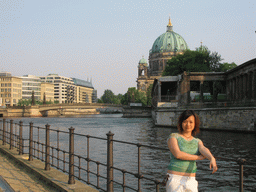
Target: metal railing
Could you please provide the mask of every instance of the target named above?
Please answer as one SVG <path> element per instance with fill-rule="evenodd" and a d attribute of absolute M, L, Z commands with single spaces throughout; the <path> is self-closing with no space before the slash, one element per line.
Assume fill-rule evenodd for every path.
<path fill-rule="evenodd" d="M 51 129 L 48 124 L 43 127 L 34 126 L 32 122 L 28 125 L 23 125 L 23 122 L 15 123 L 11 120 L 2 119 L 4 120 L 0 120 L 0 140 L 2 140 L 2 145 L 10 144 L 10 149 L 17 148 L 19 155 L 26 154 L 30 155 L 28 161 L 33 161 L 33 158 L 39 159 L 45 163 L 45 170 L 50 170 L 51 167 L 55 167 L 56 169 L 60 170 L 69 175 L 68 184 L 74 184 L 76 178 L 101 190 L 111 192 L 118 186 L 122 188 L 122 192 L 128 189 L 135 191 L 142 191 L 141 180 L 152 182 L 155 186 L 155 190 L 159 192 L 162 182 L 149 176 L 142 175 L 141 166 L 141 148 L 149 148 L 154 150 L 169 151 L 169 149 L 156 147 L 135 143 L 117 140 L 114 139 L 114 134 L 110 132 L 107 133 L 107 138 L 104 138 L 81 134 L 75 133 L 73 127 L 69 128 L 69 132 L 59 130 Z M 137 171 L 130 171 L 114 166 L 113 146 L 116 143 L 133 146 L 137 147 Z M 107 162 L 105 163 L 94 160 L 90 158 L 90 145 L 91 139 L 101 140 L 106 142 L 107 150 L 106 156 Z M 75 150 L 74 137 L 82 137 L 86 139 L 86 156 L 78 154 Z M 236 162 L 238 163 L 240 172 L 240 192 L 243 192 L 243 166 L 245 163 L 245 159 L 238 159 Z M 126 175 L 134 177 L 137 181 L 137 187 L 127 185 Z M 120 172 L 122 178 L 122 182 L 114 180 L 113 170 Z M 68 146 L 63 146 L 59 143 L 61 139 L 67 141 L 68 139 Z M 23 135 L 24 127 L 26 128 L 28 139 L 25 139 Z M 105 167 L 107 171 L 101 171 L 104 173 L 100 173 L 101 167 Z M 221 158 L 215 157 L 218 159 L 230 161 L 230 159 Z M 96 167 L 96 172 L 91 169 L 94 164 Z M 99 181 L 103 179 L 105 180 L 104 185 Z M 91 177 L 96 178 L 96 181 L 92 182 Z"/>

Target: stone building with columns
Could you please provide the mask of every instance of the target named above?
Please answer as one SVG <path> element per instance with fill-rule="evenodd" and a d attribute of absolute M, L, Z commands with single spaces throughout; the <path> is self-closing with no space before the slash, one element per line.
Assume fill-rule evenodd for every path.
<path fill-rule="evenodd" d="M 168 23 L 166 32 L 159 36 L 154 42 L 149 52 L 149 56 L 148 60 L 149 62 L 149 66 L 147 61 L 143 56 L 140 60 L 138 64 L 138 77 L 136 83 L 137 81 L 137 89 L 141 91 L 146 91 L 150 84 L 153 84 L 154 80 L 155 79 L 159 79 L 161 76 L 167 64 L 167 61 L 171 59 L 174 56 L 179 54 L 183 54 L 184 50 L 188 49 L 188 48 L 187 44 L 182 36 L 177 33 L 173 31 L 173 26 L 171 22 L 171 19 L 169 17 L 169 23 Z"/>
<path fill-rule="evenodd" d="M 184 72 L 177 76 L 172 76 L 160 77 L 159 79 L 155 79 L 154 82 L 152 92 L 152 103 L 154 107 L 175 107 L 190 104 L 192 100 L 191 99 L 191 95 L 193 91 L 198 92 L 200 96 L 200 102 L 204 103 L 203 96 L 207 86 L 208 90 L 212 90 L 216 82 L 220 83 L 222 86 L 222 90 L 217 91 L 225 96 L 225 101 L 233 103 L 242 103 L 247 102 L 254 103 L 256 100 L 256 58 L 244 63 L 226 72 Z"/>
<path fill-rule="evenodd" d="M 256 58 L 246 62 L 227 72 L 226 77 L 227 95 L 229 100 L 234 101 L 256 101 Z"/>

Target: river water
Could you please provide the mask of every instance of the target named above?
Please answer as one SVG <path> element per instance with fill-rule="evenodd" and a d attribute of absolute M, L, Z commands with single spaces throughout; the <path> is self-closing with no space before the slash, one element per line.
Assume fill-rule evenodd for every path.
<path fill-rule="evenodd" d="M 256 134 L 223 132 L 202 130 L 197 136 L 204 142 L 204 145 L 210 149 L 214 156 L 230 159 L 231 161 L 217 160 L 218 170 L 215 174 L 211 174 L 208 160 L 199 161 L 197 164 L 198 168 L 197 177 L 200 192 L 216 192 L 239 191 L 239 167 L 237 163 L 233 161 L 239 158 L 244 158 L 248 162 L 244 167 L 244 191 L 256 191 Z M 35 126 L 43 126 L 47 124 L 51 125 L 51 129 L 57 129 L 67 131 L 70 126 L 75 127 L 75 133 L 84 134 L 99 137 L 106 138 L 106 134 L 110 131 L 114 134 L 114 139 L 130 142 L 139 143 L 156 147 L 167 148 L 166 140 L 169 134 L 173 132 L 177 132 L 177 128 L 171 128 L 155 127 L 150 118 L 122 118 L 122 114 L 102 114 L 98 115 L 90 115 L 83 117 L 77 117 L 37 118 L 20 118 L 14 119 L 15 122 L 22 120 L 25 125 L 32 121 Z M 169 161 L 169 152 L 164 150 L 155 150 L 141 147 L 141 171 L 143 175 L 162 181 L 167 169 Z M 137 148 L 134 146 L 114 142 L 114 166 L 129 171 L 137 172 Z M 94 139 L 90 139 L 90 158 L 96 161 L 106 163 L 106 142 Z M 79 137 L 75 137 L 75 150 L 82 154 L 86 152 L 86 138 Z M 154 183 L 146 182 L 142 181 L 142 191 L 155 191 L 155 187 Z M 131 185 L 136 187 L 137 180 L 126 176 L 126 184 Z M 122 183 L 122 176 L 119 171 L 114 171 L 114 179 Z M 63 137 L 62 140 L 63 144 L 68 143 L 67 138 Z M 114 191 L 122 191 L 120 187 L 116 186 Z M 100 181 L 101 185 L 105 185 L 105 181 Z M 165 191 L 162 186 L 161 191 Z M 91 182 L 94 182 L 92 177 Z M 97 169 L 92 167 L 91 169 Z M 130 191 L 128 188 L 126 191 Z"/>

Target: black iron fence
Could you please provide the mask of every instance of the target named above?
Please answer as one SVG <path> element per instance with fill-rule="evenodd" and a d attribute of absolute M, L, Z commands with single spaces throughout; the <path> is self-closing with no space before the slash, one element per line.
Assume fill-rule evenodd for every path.
<path fill-rule="evenodd" d="M 33 161 L 33 158 L 39 159 L 45 163 L 45 170 L 50 170 L 51 167 L 55 167 L 56 169 L 60 170 L 69 175 L 68 184 L 75 184 L 75 178 L 80 180 L 101 190 L 110 192 L 114 191 L 114 188 L 122 189 L 122 191 L 130 190 L 135 191 L 142 191 L 143 189 L 141 182 L 142 180 L 150 182 L 154 185 L 155 191 L 159 192 L 162 185 L 162 182 L 149 176 L 142 174 L 141 167 L 141 148 L 149 148 L 153 150 L 170 151 L 166 148 L 162 148 L 135 143 L 117 140 L 113 139 L 114 133 L 108 132 L 106 138 L 97 137 L 93 136 L 75 133 L 73 127 L 69 128 L 69 132 L 59 130 L 51 129 L 48 124 L 43 127 L 34 126 L 32 122 L 28 125 L 23 125 L 22 121 L 16 123 L 12 120 L 2 119 L 4 120 L 0 120 L 0 138 L 2 141 L 2 145 L 9 144 L 10 149 L 18 149 L 19 155 L 26 154 L 29 156 L 28 161 Z M 114 143 L 120 143 L 126 145 L 131 145 L 136 147 L 137 153 L 136 171 L 132 170 L 127 170 L 114 166 L 113 153 Z M 100 140 L 106 142 L 106 162 L 102 162 L 91 159 L 90 147 L 91 139 Z M 83 137 L 86 141 L 86 153 L 81 155 L 75 151 L 75 146 L 74 137 Z M 238 159 L 237 162 L 239 164 L 240 174 L 240 192 L 243 192 L 243 166 L 245 163 L 245 159 Z M 136 181 L 136 187 L 127 184 L 126 175 L 132 176 Z M 118 175 L 122 177 L 120 183 L 120 178 L 114 178 L 113 173 L 115 171 L 121 172 Z M 68 140 L 68 145 L 62 145 L 61 140 L 67 142 Z M 229 161 L 231 159 L 220 158 L 219 159 Z M 92 169 L 93 165 L 97 169 Z M 23 137 L 27 134 L 28 138 Z M 106 182 L 99 182 L 103 180 Z"/>

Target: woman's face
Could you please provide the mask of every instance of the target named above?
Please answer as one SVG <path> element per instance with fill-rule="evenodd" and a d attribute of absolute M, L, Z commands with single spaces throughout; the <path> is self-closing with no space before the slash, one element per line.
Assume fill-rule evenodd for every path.
<path fill-rule="evenodd" d="M 195 126 L 195 117 L 192 115 L 190 116 L 185 120 L 182 122 L 182 126 L 183 132 L 192 132 L 194 130 Z"/>

